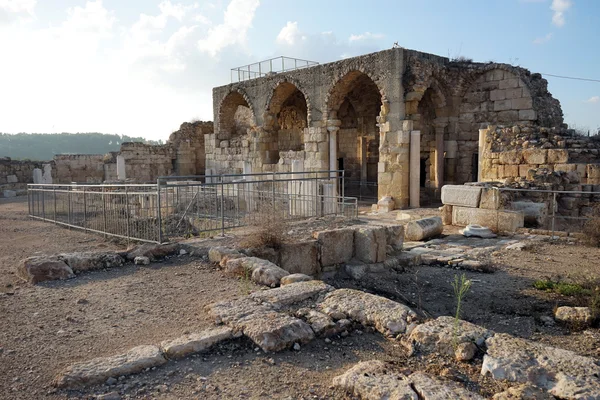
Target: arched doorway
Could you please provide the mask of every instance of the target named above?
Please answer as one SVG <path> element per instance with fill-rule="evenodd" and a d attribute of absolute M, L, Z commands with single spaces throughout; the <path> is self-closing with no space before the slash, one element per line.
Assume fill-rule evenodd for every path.
<path fill-rule="evenodd" d="M 327 105 L 329 119 L 333 126 L 339 126 L 339 130 L 332 132 L 336 136 L 334 165 L 339 169 L 344 171 L 345 183 L 344 191 L 346 195 L 358 197 L 363 200 L 377 201 L 377 176 L 379 157 L 380 136 L 377 121 L 382 105 L 382 96 L 379 89 L 373 80 L 367 75 L 358 71 L 351 71 L 336 83 L 331 91 Z"/>
<path fill-rule="evenodd" d="M 273 164 L 279 162 L 280 158 L 280 152 L 293 151 L 300 151 L 304 149 L 303 138 L 304 129 L 308 127 L 308 110 L 306 98 L 302 92 L 293 84 L 289 82 L 281 82 L 275 89 L 267 107 L 265 128 L 270 134 L 271 139 L 270 148 L 263 159 L 263 163 L 268 164 Z"/>
<path fill-rule="evenodd" d="M 215 144 L 219 149 L 220 155 L 226 155 L 227 156 L 218 160 L 216 152 L 214 162 L 215 172 L 240 173 L 244 172 L 244 166 L 245 156 L 249 153 L 252 142 L 250 133 L 256 126 L 254 113 L 246 97 L 238 91 L 234 91 L 227 94 L 221 103 L 218 116 L 219 117 L 216 135 L 217 140 Z"/>

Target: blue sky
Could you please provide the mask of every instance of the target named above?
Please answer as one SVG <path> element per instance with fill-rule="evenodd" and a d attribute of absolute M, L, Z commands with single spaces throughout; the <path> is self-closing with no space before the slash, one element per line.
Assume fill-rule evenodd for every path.
<path fill-rule="evenodd" d="M 176 0 L 0 0 L 0 132 L 76 132 L 97 131 L 164 139 L 184 121 L 195 118 L 212 119 L 211 87 L 228 83 L 230 68 L 278 55 L 283 55 L 325 62 L 389 48 L 396 42 L 403 47 L 450 57 L 464 56 L 474 60 L 512 63 L 542 73 L 600 79 L 600 0 L 441 0 L 364 2 L 353 0 L 290 1 L 278 0 L 214 0 L 210 1 Z M 600 128 L 600 83 L 560 79 L 548 76 L 549 90 L 561 102 L 567 123 L 581 129 Z"/>

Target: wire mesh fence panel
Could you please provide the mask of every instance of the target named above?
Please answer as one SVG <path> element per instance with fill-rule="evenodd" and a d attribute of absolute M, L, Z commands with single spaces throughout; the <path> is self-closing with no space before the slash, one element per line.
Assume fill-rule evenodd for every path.
<path fill-rule="evenodd" d="M 60 224 L 71 227 L 112 236 L 143 241 L 155 242 L 159 241 L 158 223 L 157 196 L 156 185 L 43 185 L 28 185 L 28 197 L 30 216 L 36 218 Z"/>

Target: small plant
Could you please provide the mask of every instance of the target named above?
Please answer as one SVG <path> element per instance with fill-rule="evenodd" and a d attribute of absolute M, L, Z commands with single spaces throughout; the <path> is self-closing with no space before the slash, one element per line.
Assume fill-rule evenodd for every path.
<path fill-rule="evenodd" d="M 452 284 L 457 305 L 456 308 L 456 312 L 454 321 L 453 340 L 453 345 L 455 349 L 458 345 L 457 341 L 458 337 L 459 322 L 461 313 L 461 309 L 462 301 L 464 297 L 468 292 L 472 284 L 470 280 L 466 278 L 464 272 L 460 277 L 457 275 L 454 276 L 454 281 Z"/>
<path fill-rule="evenodd" d="M 552 292 L 566 296 L 590 296 L 593 292 L 589 289 L 585 288 L 581 285 L 576 283 L 556 282 L 549 280 L 539 280 L 535 281 L 533 285 L 536 289 L 545 291 Z"/>
<path fill-rule="evenodd" d="M 240 290 L 243 295 L 247 295 L 250 293 L 252 284 L 251 281 L 251 269 L 246 267 L 244 267 L 243 275 L 241 276 L 240 281 Z"/>
<path fill-rule="evenodd" d="M 251 214 L 246 218 L 246 224 L 253 228 L 253 232 L 244 238 L 240 244 L 244 247 L 254 249 L 261 250 L 266 248 L 279 249 L 286 240 L 288 235 L 287 232 L 289 227 L 287 221 L 285 220 L 283 211 L 279 205 L 274 206 L 267 201 L 259 207 L 258 211 Z"/>

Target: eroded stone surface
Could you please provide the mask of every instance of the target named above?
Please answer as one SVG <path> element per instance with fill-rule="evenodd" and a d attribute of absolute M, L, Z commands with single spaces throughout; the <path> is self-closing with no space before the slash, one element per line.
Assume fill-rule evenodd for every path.
<path fill-rule="evenodd" d="M 206 350 L 217 343 L 229 339 L 233 336 L 233 331 L 228 327 L 221 326 L 196 333 L 187 334 L 173 340 L 163 341 L 160 346 L 166 356 L 172 359 L 182 358 L 186 356 Z"/>
<path fill-rule="evenodd" d="M 364 227 L 360 227 L 355 230 L 354 236 L 355 258 L 366 263 L 376 263 L 385 261 L 386 257 L 387 233 L 386 228 L 381 226 L 368 226 Z"/>
<path fill-rule="evenodd" d="M 455 206 L 461 206 L 477 208 L 480 201 L 482 188 L 480 187 L 459 185 L 443 185 L 441 192 L 441 199 L 443 204 Z"/>
<path fill-rule="evenodd" d="M 415 327 L 410 334 L 407 340 L 403 342 L 410 352 L 419 351 L 426 354 L 436 352 L 448 355 L 455 355 L 455 345 L 463 343 L 472 343 L 481 347 L 485 344 L 485 340 L 493 335 L 493 332 L 477 325 L 465 321 L 459 320 L 458 327 L 455 335 L 455 319 L 448 316 L 441 316 L 434 320 L 428 321 Z"/>
<path fill-rule="evenodd" d="M 341 315 L 365 325 L 372 325 L 381 333 L 385 335 L 395 335 L 406 332 L 407 323 L 416 318 L 416 313 L 408 307 L 404 305 L 385 298 L 357 290 L 349 289 L 340 289 L 334 291 L 327 295 L 325 299 L 319 306 L 322 311 L 335 319 L 342 319 L 337 317 Z"/>
<path fill-rule="evenodd" d="M 224 255 L 222 260 L 226 260 L 224 267 L 227 273 L 234 275 L 247 277 L 256 283 L 272 287 L 279 286 L 281 279 L 291 274 L 269 261 L 255 257 L 248 257 L 232 258 L 228 255 Z"/>
<path fill-rule="evenodd" d="M 523 384 L 509 389 L 503 392 L 495 394 L 491 400 L 555 400 L 556 398 L 544 390 L 534 386 L 526 384 Z"/>
<path fill-rule="evenodd" d="M 58 258 L 66 262 L 74 272 L 80 272 L 103 269 L 108 268 L 121 267 L 125 261 L 119 254 L 113 253 L 71 253 L 67 254 L 60 254 Z"/>
<path fill-rule="evenodd" d="M 242 257 L 242 255 L 236 250 L 224 247 L 213 247 L 209 249 L 208 253 L 209 261 L 216 263 L 220 263 L 225 256 L 229 256 L 230 260 L 232 258 Z"/>
<path fill-rule="evenodd" d="M 132 249 L 128 251 L 126 256 L 128 260 L 134 260 L 138 256 L 145 256 L 150 258 L 150 260 L 155 260 L 163 258 L 170 255 L 178 254 L 179 250 L 179 245 L 175 243 L 169 244 L 165 244 L 161 245 L 157 244 L 146 243 Z"/>
<path fill-rule="evenodd" d="M 79 363 L 74 364 L 66 368 L 58 375 L 54 381 L 54 385 L 61 388 L 82 386 L 96 384 L 104 382 L 111 377 L 134 374 L 148 368 L 159 366 L 167 362 L 161 351 L 157 346 L 149 345 L 145 345 L 132 348 L 126 353 L 110 357 L 102 357 Z"/>
<path fill-rule="evenodd" d="M 309 281 L 310 281 L 314 279 L 310 276 L 303 274 L 299 273 L 295 273 L 295 274 L 288 275 L 282 278 L 279 285 L 283 286 L 295 283 Z"/>
<path fill-rule="evenodd" d="M 405 229 L 405 239 L 412 241 L 421 241 L 441 234 L 443 230 L 443 225 L 441 217 L 429 217 L 407 223 Z"/>
<path fill-rule="evenodd" d="M 591 309 L 588 307 L 573 307 L 563 306 L 557 308 L 555 312 L 555 319 L 560 322 L 577 325 L 581 327 L 586 327 L 591 325 L 593 321 L 593 315 Z"/>
<path fill-rule="evenodd" d="M 528 383 L 545 389 L 555 396 L 562 399 L 598 399 L 600 392 L 600 368 L 592 358 L 582 356 L 570 351 L 556 348 L 503 334 L 497 334 L 486 340 L 487 353 L 484 357 L 481 374 L 489 374 L 496 379 L 517 382 Z"/>
<path fill-rule="evenodd" d="M 309 241 L 286 244 L 283 244 L 280 251 L 280 262 L 281 268 L 292 274 L 299 273 L 309 275 L 314 275 L 320 273 L 320 264 L 318 258 L 318 249 L 317 242 L 313 240 L 314 241 Z"/>
<path fill-rule="evenodd" d="M 45 281 L 54 280 L 62 280 L 72 278 L 75 276 L 71 268 L 63 261 L 55 257 L 30 257 L 23 260 L 20 264 L 17 270 L 18 276 L 30 283 L 34 284 Z"/>
<path fill-rule="evenodd" d="M 373 360 L 359 363 L 341 375 L 333 378 L 333 385 L 365 400 L 419 400 L 417 395 L 412 389 L 410 383 L 403 374 L 397 371 L 390 365 L 380 360 Z"/>
<path fill-rule="evenodd" d="M 322 266 L 330 266 L 347 262 L 353 257 L 354 241 L 354 228 L 345 228 L 343 229 L 339 229 L 316 232 L 314 234 L 315 239 L 319 242 L 321 263 Z"/>
<path fill-rule="evenodd" d="M 249 295 L 249 298 L 258 302 L 265 302 L 277 306 L 282 306 L 294 304 L 308 299 L 317 297 L 333 290 L 333 287 L 321 281 L 315 280 L 293 283 L 274 289 L 256 292 Z"/>
<path fill-rule="evenodd" d="M 444 380 L 421 372 L 417 372 L 410 375 L 408 379 L 410 380 L 414 389 L 422 400 L 445 400 L 449 399 L 464 400 L 468 399 L 477 400 L 484 400 L 485 398 L 469 390 L 455 382 Z"/>

